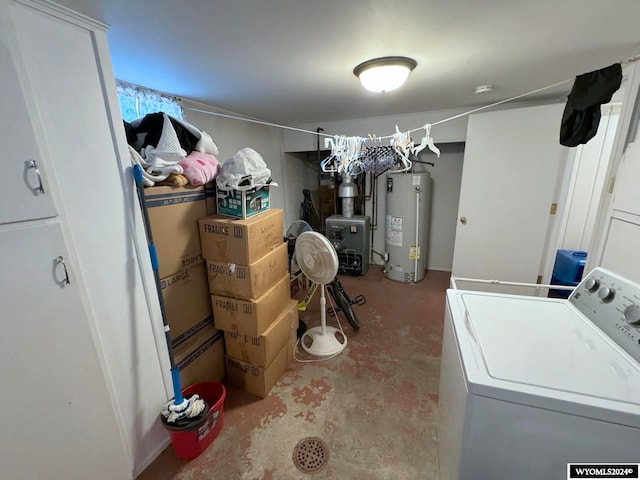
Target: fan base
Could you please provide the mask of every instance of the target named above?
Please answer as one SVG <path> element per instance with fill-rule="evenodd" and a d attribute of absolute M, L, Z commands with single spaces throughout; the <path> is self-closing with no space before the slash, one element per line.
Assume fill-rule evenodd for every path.
<path fill-rule="evenodd" d="M 341 331 L 336 328 L 327 326 L 324 335 L 321 327 L 315 327 L 311 328 L 304 333 L 300 339 L 300 343 L 304 351 L 309 354 L 315 356 L 325 356 L 336 355 L 342 352 L 347 347 L 347 338 L 343 335 Z M 311 345 L 307 345 L 304 340 L 308 337 L 311 341 Z M 336 336 L 338 332 L 343 339 L 341 343 Z"/>

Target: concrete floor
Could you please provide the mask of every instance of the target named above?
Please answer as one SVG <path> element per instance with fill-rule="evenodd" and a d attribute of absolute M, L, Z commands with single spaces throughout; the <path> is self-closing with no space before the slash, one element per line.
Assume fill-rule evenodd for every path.
<path fill-rule="evenodd" d="M 449 272 L 429 271 L 423 281 L 413 285 L 396 283 L 384 278 L 379 267 L 371 267 L 366 277 L 340 277 L 351 298 L 362 293 L 368 298 L 366 304 L 355 309 L 361 324 L 360 332 L 354 333 L 346 321 L 342 323 L 349 340 L 348 346 L 341 356 L 325 362 L 299 363 L 294 361 L 266 399 L 259 399 L 234 388 L 228 388 L 224 409 L 224 425 L 220 434 L 206 451 L 190 462 L 180 460 L 169 446 L 140 476 L 140 480 L 211 480 L 328 479 L 366 480 L 381 479 L 435 479 L 439 477 L 437 454 L 437 404 L 445 290 L 448 286 Z M 301 473 L 292 462 L 293 449 L 305 437 L 319 437 L 328 448 L 328 461 L 320 472 L 309 474 Z M 299 316 L 309 327 L 319 323 L 319 311 L 317 294 L 314 303 Z M 335 320 L 329 317 L 328 324 L 335 325 Z"/>

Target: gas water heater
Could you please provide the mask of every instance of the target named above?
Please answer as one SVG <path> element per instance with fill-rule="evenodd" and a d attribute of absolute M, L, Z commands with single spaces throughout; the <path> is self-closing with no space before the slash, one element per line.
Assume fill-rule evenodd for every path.
<path fill-rule="evenodd" d="M 418 173 L 389 173 L 386 177 L 385 249 L 388 254 L 385 270 L 388 278 L 395 281 L 411 283 L 421 281 L 425 275 L 427 252 L 427 239 L 430 192 L 430 173 L 426 172 Z"/>

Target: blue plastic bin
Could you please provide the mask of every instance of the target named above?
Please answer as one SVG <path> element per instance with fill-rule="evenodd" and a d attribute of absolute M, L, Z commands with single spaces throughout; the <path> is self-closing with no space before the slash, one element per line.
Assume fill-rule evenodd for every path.
<path fill-rule="evenodd" d="M 577 286 L 581 280 L 583 275 L 587 257 L 587 252 L 578 250 L 557 250 L 552 276 L 551 284 L 556 285 Z M 553 295 L 565 298 L 569 296 L 570 292 L 561 290 L 552 290 Z"/>

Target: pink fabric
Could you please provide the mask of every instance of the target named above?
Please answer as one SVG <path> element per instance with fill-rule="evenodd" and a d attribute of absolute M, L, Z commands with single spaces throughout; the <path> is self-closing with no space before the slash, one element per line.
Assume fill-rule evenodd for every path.
<path fill-rule="evenodd" d="M 213 181 L 219 173 L 219 164 L 215 156 L 197 151 L 193 151 L 186 158 L 179 162 L 179 164 L 183 169 L 183 173 L 192 185 L 202 185 Z"/>

